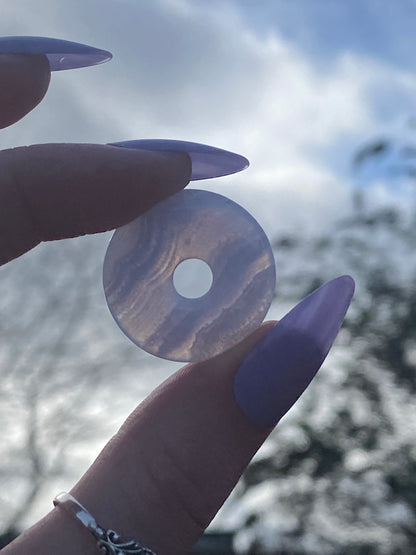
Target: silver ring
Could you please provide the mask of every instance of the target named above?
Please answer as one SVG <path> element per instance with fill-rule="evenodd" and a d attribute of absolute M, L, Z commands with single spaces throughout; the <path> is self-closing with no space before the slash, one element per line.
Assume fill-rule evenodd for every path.
<path fill-rule="evenodd" d="M 60 507 L 74 517 L 96 538 L 98 547 L 100 551 L 107 555 L 156 555 L 152 550 L 144 547 L 134 540 L 127 541 L 123 541 L 117 533 L 113 529 L 105 530 L 99 526 L 93 517 L 86 508 L 77 501 L 73 496 L 68 493 L 62 492 L 56 496 L 53 502 L 54 506 Z"/>

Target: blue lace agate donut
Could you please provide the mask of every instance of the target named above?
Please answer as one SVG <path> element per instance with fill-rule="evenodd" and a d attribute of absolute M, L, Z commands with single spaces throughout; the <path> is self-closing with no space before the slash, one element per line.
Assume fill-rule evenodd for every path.
<path fill-rule="evenodd" d="M 144 350 L 161 358 L 178 361 L 202 361 L 221 353 L 240 341 L 261 324 L 273 299 L 275 287 L 275 262 L 270 244 L 262 228 L 246 210 L 226 197 L 207 191 L 186 189 L 165 200 L 127 225 L 116 230 L 109 245 L 104 262 L 103 280 L 105 294 L 110 311 L 121 329 L 132 341 Z M 176 291 L 173 280 L 174 271 L 182 261 L 195 258 L 207 262 L 214 276 L 210 290 L 199 298 L 185 298 Z"/>

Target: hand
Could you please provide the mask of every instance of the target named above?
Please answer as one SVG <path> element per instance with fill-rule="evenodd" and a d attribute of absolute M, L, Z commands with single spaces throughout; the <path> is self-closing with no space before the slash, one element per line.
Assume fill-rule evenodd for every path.
<path fill-rule="evenodd" d="M 133 413 L 71 492 L 85 506 L 103 527 L 115 529 L 124 539 L 136 539 L 159 555 L 183 554 L 190 549 L 222 505 L 251 459 L 275 425 L 303 392 L 321 365 L 338 331 L 352 296 L 353 284 L 351 278 L 344 276 L 325 285 L 299 304 L 277 326 L 274 321 L 266 323 L 238 345 L 210 361 L 185 366 L 156 389 Z M 123 225 L 187 184 L 191 170 L 188 155 L 137 151 L 101 145 L 49 144 L 0 151 L 0 264 L 5 263 L 44 241 L 104 231 Z M 0 125 L 4 127 L 17 121 L 38 104 L 47 91 L 50 77 L 48 62 L 44 56 L 0 55 Z M 56 508 L 3 551 L 5 555 L 56 553 L 63 555 L 98 553 L 93 537 L 63 510 Z"/>

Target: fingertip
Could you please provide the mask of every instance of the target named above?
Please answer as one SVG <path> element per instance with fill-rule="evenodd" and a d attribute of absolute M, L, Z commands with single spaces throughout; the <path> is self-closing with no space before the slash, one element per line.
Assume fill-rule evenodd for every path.
<path fill-rule="evenodd" d="M 170 195 L 186 187 L 190 182 L 192 175 L 192 160 L 188 153 L 184 151 L 141 151 L 145 154 L 143 158 L 139 155 L 137 150 L 123 148 L 133 163 L 142 163 L 142 159 L 154 160 L 153 171 L 157 168 L 157 178 L 159 182 L 166 183 L 169 190 L 171 188 Z M 119 155 L 121 148 L 108 144 L 106 148 L 111 149 Z"/>
<path fill-rule="evenodd" d="M 48 89 L 51 75 L 49 62 L 46 56 L 42 54 L 0 54 L 0 128 L 4 128 L 18 121 L 37 106 L 44 97 Z"/>
<path fill-rule="evenodd" d="M 43 144 L 0 151 L 0 216 L 3 231 L 0 235 L 0 264 L 19 256 L 42 241 L 67 238 L 106 231 L 125 225 L 156 204 L 185 187 L 189 181 L 191 166 L 189 157 L 185 153 L 134 151 L 105 145 L 83 144 Z"/>

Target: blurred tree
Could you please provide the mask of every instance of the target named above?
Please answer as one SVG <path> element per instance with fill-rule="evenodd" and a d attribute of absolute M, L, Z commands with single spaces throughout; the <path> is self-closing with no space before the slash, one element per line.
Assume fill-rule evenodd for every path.
<path fill-rule="evenodd" d="M 114 333 L 114 324 L 105 307 L 100 288 L 101 267 L 105 246 L 102 237 L 89 237 L 82 240 L 59 242 L 39 247 L 32 252 L 0 269 L 0 278 L 3 293 L 0 298 L 0 428 L 2 432 L 0 475 L 0 532 L 6 535 L 13 530 L 19 530 L 46 486 L 58 478 L 73 473 L 75 479 L 80 467 L 91 461 L 91 444 L 99 446 L 100 440 L 113 430 L 115 415 L 125 415 L 124 395 L 114 395 L 114 391 L 123 391 L 122 383 L 137 393 L 137 388 L 127 383 L 132 370 L 140 359 L 142 353 L 120 334 Z M 103 407 L 108 407 L 104 414 Z"/>
<path fill-rule="evenodd" d="M 236 542 L 241 553 L 400 554 L 416 553 L 416 270 L 414 214 L 396 207 L 371 207 L 362 191 L 360 209 L 320 236 L 306 238 L 301 234 L 277 238 L 275 243 L 279 280 L 279 297 L 290 304 L 328 279 L 344 273 L 352 274 L 357 284 L 355 297 L 335 349 L 301 401 L 282 422 L 248 469 L 228 509 L 234 513 L 234 527 L 241 523 Z M 390 152 L 387 141 L 377 141 L 357 154 L 354 164 L 363 163 L 365 157 L 372 156 L 380 160 Z"/>
<path fill-rule="evenodd" d="M 190 555 L 235 555 L 235 552 L 233 548 L 233 532 L 206 532 L 200 539 L 189 554 Z"/>

